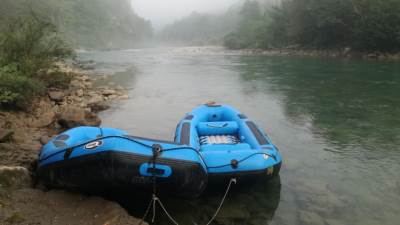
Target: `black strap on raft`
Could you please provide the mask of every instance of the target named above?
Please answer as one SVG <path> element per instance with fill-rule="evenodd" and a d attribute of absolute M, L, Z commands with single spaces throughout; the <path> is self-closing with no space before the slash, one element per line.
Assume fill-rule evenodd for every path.
<path fill-rule="evenodd" d="M 156 161 L 163 151 L 163 149 L 161 145 L 157 144 L 153 144 L 152 147 L 152 152 L 153 154 L 151 159 L 152 169 L 151 174 L 152 172 L 153 191 L 152 198 L 146 210 L 144 215 L 138 224 L 140 225 L 143 223 L 151 209 L 153 214 L 152 217 L 151 222 L 154 223 L 156 214 L 156 204 L 157 202 L 170 220 L 174 225 L 179 225 L 177 221 L 169 214 L 166 208 L 161 201 L 157 196 L 156 179 Z M 232 178 L 229 183 L 224 195 L 217 209 L 211 218 L 207 223 L 206 225 L 208 225 L 212 223 L 212 222 L 216 217 L 222 207 L 223 204 L 231 187 L 232 183 L 236 184 L 236 178 Z"/>
<path fill-rule="evenodd" d="M 151 208 L 152 208 L 153 213 L 151 222 L 154 223 L 155 219 L 156 211 L 156 203 L 159 203 L 160 206 L 169 218 L 173 224 L 178 225 L 178 224 L 168 212 L 163 204 L 157 196 L 157 185 L 156 180 L 157 182 L 156 171 L 156 161 L 157 159 L 161 154 L 163 150 L 161 145 L 159 144 L 153 144 L 152 147 L 152 151 L 153 155 L 151 160 L 152 168 L 152 172 L 151 170 L 152 175 L 153 191 L 152 198 L 149 204 L 143 217 L 139 223 L 139 225 L 141 225 L 147 216 Z"/>
<path fill-rule="evenodd" d="M 162 146 L 159 144 L 153 144 L 152 147 L 152 154 L 153 152 L 152 160 L 151 165 L 152 163 L 152 169 L 151 174 L 152 172 L 153 191 L 153 195 L 156 195 L 156 163 L 157 157 L 161 155 L 162 150 Z"/>

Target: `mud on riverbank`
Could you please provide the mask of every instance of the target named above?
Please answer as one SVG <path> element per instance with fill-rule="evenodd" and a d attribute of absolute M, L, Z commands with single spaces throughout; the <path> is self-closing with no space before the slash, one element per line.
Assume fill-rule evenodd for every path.
<path fill-rule="evenodd" d="M 97 113 L 108 108 L 112 101 L 127 99 L 126 91 L 121 87 L 111 83 L 104 86 L 94 85 L 98 79 L 107 79 L 103 76 L 91 76 L 85 71 L 62 64 L 58 64 L 59 69 L 71 77 L 71 81 L 67 89 L 59 89 L 49 88 L 43 96 L 35 100 L 30 108 L 25 111 L 0 111 L 0 224 L 128 224 L 135 224 L 139 221 L 130 215 L 120 206 L 116 203 L 96 197 L 88 197 L 77 193 L 73 193 L 57 190 L 45 191 L 33 188 L 32 175 L 34 171 L 34 165 L 41 147 L 45 144 L 54 136 L 64 130 L 81 125 L 98 126 L 102 123 Z"/>

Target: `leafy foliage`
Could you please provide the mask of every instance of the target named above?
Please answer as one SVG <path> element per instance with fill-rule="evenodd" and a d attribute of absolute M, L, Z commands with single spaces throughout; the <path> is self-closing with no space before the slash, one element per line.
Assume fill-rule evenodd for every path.
<path fill-rule="evenodd" d="M 30 76 L 34 76 L 40 69 L 45 70 L 49 68 L 53 62 L 73 55 L 73 50 L 67 45 L 59 35 L 55 26 L 46 20 L 38 17 L 39 16 L 31 11 L 31 14 L 15 20 L 7 26 L 5 30 L 0 37 L 0 65 L 13 64 L 23 75 Z"/>
<path fill-rule="evenodd" d="M 230 48 L 259 48 L 282 47 L 294 44 L 308 48 L 334 48 L 351 47 L 354 49 L 362 51 L 383 51 L 388 52 L 400 50 L 400 1 L 396 0 L 282 0 L 279 5 L 271 7 L 264 7 L 262 15 L 256 10 L 262 8 L 259 2 L 247 0 L 242 7 L 242 20 L 239 24 L 236 30 L 225 37 L 225 45 Z"/>
<path fill-rule="evenodd" d="M 73 55 L 73 51 L 68 46 L 59 35 L 55 26 L 44 17 L 38 16 L 35 12 L 31 11 L 28 15 L 10 20 L 9 26 L 3 26 L 5 28 L 0 36 L 0 107 L 12 107 L 23 108 L 29 105 L 32 99 L 43 92 L 46 86 L 55 82 L 54 78 L 61 79 L 58 77 L 48 77 L 45 79 L 40 75 L 46 73 L 53 66 L 54 62 L 64 59 Z"/>
<path fill-rule="evenodd" d="M 84 48 L 101 49 L 134 47 L 136 43 L 152 36 L 152 28 L 150 22 L 143 19 L 136 15 L 132 9 L 130 0 L 37 0 L 33 1 L 29 0 L 2 0 L 0 11 L 0 27 L 5 24 L 9 24 L 8 19 L 14 17 L 18 18 L 22 15 L 27 15 L 32 8 L 38 15 L 46 16 L 49 20 L 57 29 L 71 46 L 78 48 Z"/>
<path fill-rule="evenodd" d="M 34 97 L 41 93 L 44 89 L 44 84 L 36 79 L 25 76 L 14 67 L 12 66 L 5 66 L 0 69 L 0 107 L 14 107 L 23 108 L 27 106 L 31 101 Z"/>
<path fill-rule="evenodd" d="M 71 46 L 86 48 L 115 48 L 132 47 L 137 41 L 151 35 L 152 31 L 150 23 L 137 16 L 132 10 L 130 0 L 47 0 L 2 0 L 0 11 L 0 59 L 0 107 L 12 107 L 23 108 L 29 105 L 32 99 L 43 92 L 48 87 L 66 88 L 70 82 L 70 77 L 54 68 L 53 66 L 55 62 L 74 56 Z"/>

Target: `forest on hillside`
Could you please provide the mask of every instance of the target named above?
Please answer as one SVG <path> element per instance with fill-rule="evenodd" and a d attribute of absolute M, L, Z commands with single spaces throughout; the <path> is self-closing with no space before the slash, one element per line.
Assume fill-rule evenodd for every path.
<path fill-rule="evenodd" d="M 14 21 L 21 21 L 33 15 L 47 21 L 55 25 L 58 31 L 71 46 L 75 48 L 98 49 L 123 48 L 129 48 L 133 47 L 139 42 L 147 39 L 152 36 L 152 29 L 150 21 L 145 20 L 134 13 L 132 9 L 130 0 L 44 0 L 31 1 L 29 0 L 2 0 L 0 11 L 0 27 L 6 31 L 8 26 L 13 26 Z"/>
<path fill-rule="evenodd" d="M 239 12 L 237 7 L 235 7 L 222 14 L 203 13 L 193 12 L 189 15 L 167 26 L 157 35 L 157 39 L 166 42 L 178 44 L 181 43 L 187 43 L 192 45 L 213 44 L 222 44 L 223 37 L 228 33 L 234 31 L 240 20 Z"/>
<path fill-rule="evenodd" d="M 264 49 L 275 48 L 335 49 L 348 48 L 357 51 L 367 51 L 395 52 L 400 50 L 400 0 L 283 0 L 279 1 L 263 0 L 246 0 L 230 9 L 228 13 L 217 15 L 193 14 L 167 27 L 160 36 L 167 40 L 182 40 L 190 43 L 199 39 L 206 43 L 210 40 L 223 43 L 227 47 L 232 49 L 251 48 L 260 48 Z"/>
<path fill-rule="evenodd" d="M 40 0 L 33 1 L 26 0 L 2 0 L 0 12 L 0 107 L 11 108 L 26 108 L 35 97 L 41 94 L 48 88 L 66 88 L 69 82 L 70 77 L 55 67 L 55 63 L 74 56 L 74 49 L 117 49 L 138 47 L 136 45 L 152 36 L 152 28 L 150 22 L 139 17 L 133 12 L 130 0 Z"/>
<path fill-rule="evenodd" d="M 272 7 L 260 8 L 260 3 L 256 1 L 246 1 L 242 7 L 241 12 L 242 18 L 236 30 L 225 37 L 225 45 L 231 48 L 246 48 L 253 47 L 260 48 L 283 47 L 293 45 L 309 48 L 338 48 L 349 47 L 355 50 L 362 51 L 375 51 L 392 52 L 400 50 L 400 1 L 396 0 L 282 0 L 280 4 Z"/>

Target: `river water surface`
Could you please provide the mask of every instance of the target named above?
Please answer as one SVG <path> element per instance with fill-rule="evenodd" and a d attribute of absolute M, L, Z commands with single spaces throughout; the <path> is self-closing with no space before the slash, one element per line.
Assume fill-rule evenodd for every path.
<path fill-rule="evenodd" d="M 284 162 L 279 178 L 267 183 L 249 184 L 234 186 L 216 220 L 216 224 L 323 224 L 327 225 L 348 224 L 399 224 L 400 218 L 400 63 L 341 59 L 324 59 L 258 56 L 247 56 L 219 50 L 196 48 L 154 48 L 136 50 L 80 53 L 79 58 L 83 60 L 93 60 L 97 63 L 96 72 L 114 75 L 110 78 L 116 83 L 128 88 L 130 99 L 116 103 L 111 109 L 102 113 L 103 125 L 124 129 L 135 135 L 172 140 L 176 124 L 188 111 L 200 104 L 211 100 L 234 106 L 264 129 L 280 149 Z M 204 224 L 212 215 L 225 191 L 223 186 L 221 190 L 211 191 L 198 200 L 184 200 L 166 196 L 161 200 L 180 224 Z M 134 207 L 126 206 L 134 216 L 141 216 L 145 210 L 148 198 L 133 203 Z M 157 224 L 170 224 L 160 211 L 156 218 Z"/>

